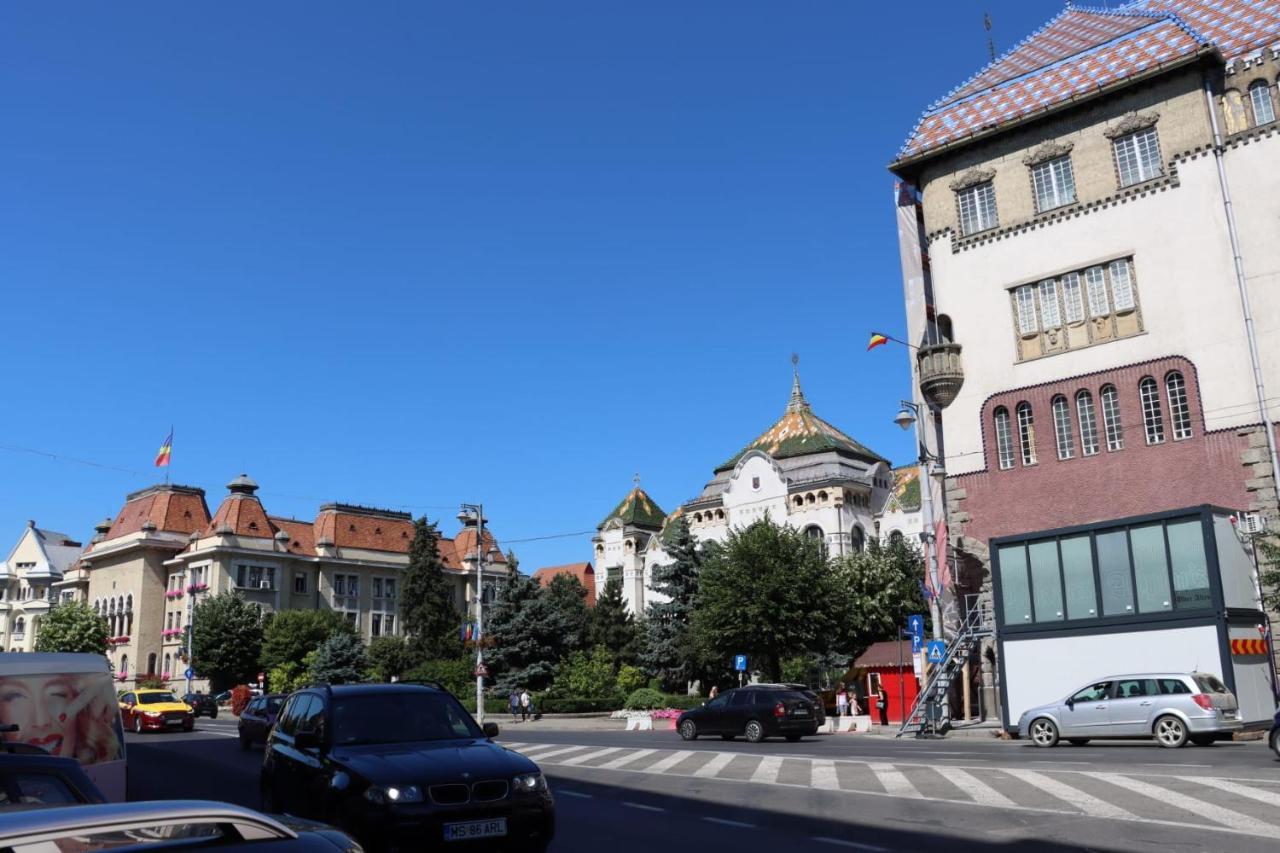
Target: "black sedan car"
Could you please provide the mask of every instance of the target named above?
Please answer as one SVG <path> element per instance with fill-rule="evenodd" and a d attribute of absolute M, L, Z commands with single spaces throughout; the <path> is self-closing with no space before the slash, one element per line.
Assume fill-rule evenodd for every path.
<path fill-rule="evenodd" d="M 492 742 L 499 731 L 495 723 L 481 728 L 451 693 L 441 687 L 416 684 L 314 686 L 290 695 L 268 740 L 260 777 L 263 809 L 333 822 L 357 838 L 364 847 L 375 850 L 453 847 L 442 842 L 462 841 L 467 850 L 546 851 L 554 835 L 554 801 L 544 777 L 535 763 Z"/>
<path fill-rule="evenodd" d="M 196 692 L 185 694 L 181 700 L 192 708 L 194 718 L 206 715 L 215 720 L 218 714 L 218 705 L 214 697 L 208 694 Z"/>
<path fill-rule="evenodd" d="M 52 806 L 105 803 L 105 798 L 75 758 L 7 751 L 0 755 L 0 811 L 37 806 Z"/>
<path fill-rule="evenodd" d="M 271 729 L 275 725 L 280 707 L 288 696 L 284 694 L 270 694 L 252 699 L 241 713 L 238 723 L 239 741 L 242 749 L 247 750 L 255 743 L 266 743 Z"/>
<path fill-rule="evenodd" d="M 684 740 L 693 740 L 702 735 L 719 735 L 728 741 L 742 734 L 749 742 L 758 743 L 771 736 L 784 736 L 789 742 L 816 734 L 819 726 L 820 704 L 813 696 L 784 685 L 751 685 L 727 691 L 697 708 L 686 711 L 678 718 L 677 729 Z"/>

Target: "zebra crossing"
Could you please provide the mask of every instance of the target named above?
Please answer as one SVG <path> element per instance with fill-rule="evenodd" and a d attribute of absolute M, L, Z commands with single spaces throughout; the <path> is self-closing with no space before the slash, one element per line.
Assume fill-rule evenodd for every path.
<path fill-rule="evenodd" d="M 630 748 L 508 742 L 504 745 L 543 765 L 637 774 L 660 775 L 817 789 L 863 795 L 944 801 L 949 803 L 1181 826 L 1274 838 L 1280 835 L 1280 778 L 1269 780 L 1069 769 L 980 766 L 781 756 L 776 754 L 682 749 Z"/>

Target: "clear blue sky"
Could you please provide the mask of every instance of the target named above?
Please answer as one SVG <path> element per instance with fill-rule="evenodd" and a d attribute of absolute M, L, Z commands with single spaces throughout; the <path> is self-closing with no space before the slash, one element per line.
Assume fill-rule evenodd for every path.
<path fill-rule="evenodd" d="M 642 474 L 644 486 L 666 511 L 695 495 L 715 467 L 781 415 L 790 386 L 790 352 L 799 351 L 805 392 L 819 414 L 894 461 L 909 461 L 913 443 L 891 421 L 910 379 L 901 347 L 863 353 L 870 329 L 901 333 L 904 322 L 888 163 L 923 108 L 986 62 L 983 10 L 992 12 L 998 48 L 1007 48 L 1062 8 L 1058 0 L 923 3 L 551 0 L 535 3 L 8 3 L 0 18 L 0 276 L 4 322 L 0 351 L 5 403 L 0 432 L 0 550 L 7 551 L 28 518 L 88 540 L 94 521 L 117 512 L 126 492 L 160 480 L 151 458 L 174 424 L 173 480 L 207 488 L 212 511 L 237 472 L 257 478 L 268 512 L 310 519 L 327 499 L 403 508 L 444 520 L 451 534 L 458 500 L 482 501 L 501 541 L 592 529 Z M 514 544 L 524 568 L 590 558 L 589 536 Z M 29 447 L 110 467 L 96 467 L 14 451 Z"/>

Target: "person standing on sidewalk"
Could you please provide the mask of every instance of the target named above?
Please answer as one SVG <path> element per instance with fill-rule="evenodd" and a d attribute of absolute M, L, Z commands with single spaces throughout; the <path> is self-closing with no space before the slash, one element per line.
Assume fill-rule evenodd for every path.
<path fill-rule="evenodd" d="M 519 702 L 521 713 L 521 717 L 523 721 L 527 721 L 531 711 L 531 698 L 526 687 L 520 691 Z"/>
<path fill-rule="evenodd" d="M 520 701 L 519 693 L 517 689 L 513 688 L 509 696 L 509 706 L 514 722 L 518 721 L 519 717 Z"/>
<path fill-rule="evenodd" d="M 841 681 L 837 686 L 836 698 L 837 716 L 842 717 L 848 715 L 849 708 L 848 705 L 848 695 L 845 685 Z"/>
<path fill-rule="evenodd" d="M 879 713 L 881 726 L 888 726 L 888 718 L 887 714 L 888 702 L 888 694 L 882 684 L 878 689 L 876 695 L 876 707 Z"/>

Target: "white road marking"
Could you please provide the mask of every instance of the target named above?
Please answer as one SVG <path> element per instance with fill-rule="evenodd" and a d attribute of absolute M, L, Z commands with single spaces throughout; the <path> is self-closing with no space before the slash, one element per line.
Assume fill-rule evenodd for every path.
<path fill-rule="evenodd" d="M 1057 780 L 1044 775 L 1038 772 L 1013 768 L 1000 768 L 1004 772 L 1069 804 L 1084 813 L 1094 817 L 1132 819 L 1137 817 L 1130 812 Z"/>
<path fill-rule="evenodd" d="M 656 749 L 641 749 L 611 760 L 599 766 L 602 769 L 614 769 L 619 768 L 655 753 Z"/>
<path fill-rule="evenodd" d="M 1145 763 L 1139 766 L 1157 767 L 1160 768 L 1174 767 L 1193 768 L 1210 768 L 1214 765 L 1206 764 L 1184 764 L 1170 763 L 1166 764 L 1160 763 Z"/>
<path fill-rule="evenodd" d="M 1016 805 L 1013 801 L 989 785 L 963 769 L 944 765 L 933 768 L 937 773 L 957 786 L 975 802 L 983 805 L 999 807 L 1006 807 Z"/>
<path fill-rule="evenodd" d="M 642 810 L 654 812 L 665 812 L 666 809 L 659 807 L 633 802 L 625 801 L 621 804 L 624 806 Z"/>
<path fill-rule="evenodd" d="M 589 760 L 618 752 L 623 748 L 615 747 L 605 748 L 573 757 L 559 763 L 565 766 L 575 766 L 583 763 Z"/>
<path fill-rule="evenodd" d="M 730 763 L 735 758 L 737 754 L 720 752 L 715 754 L 711 761 L 699 768 L 694 774 L 694 776 L 704 778 L 714 777 Z"/>
<path fill-rule="evenodd" d="M 1188 795 L 1119 774 L 1102 772 L 1091 772 L 1084 775 L 1118 786 L 1222 825 L 1237 829 L 1244 829 L 1255 834 L 1280 833 L 1280 827 L 1257 820 L 1234 810 L 1224 808 Z"/>
<path fill-rule="evenodd" d="M 557 796 L 561 795 L 585 799 L 593 798 L 593 795 L 585 793 L 567 790 L 559 788 L 554 792 Z"/>
<path fill-rule="evenodd" d="M 904 774 L 891 764 L 871 763 L 866 766 L 874 773 L 886 793 L 895 796 L 907 798 L 920 798 L 920 794 Z"/>
<path fill-rule="evenodd" d="M 524 755 L 534 761 L 543 761 L 552 756 L 561 755 L 589 748 L 584 746 L 569 746 L 567 747 L 555 748 L 544 751 L 545 747 L 541 747 L 523 752 Z"/>
<path fill-rule="evenodd" d="M 764 756 L 749 780 L 753 782 L 770 784 L 777 782 L 777 777 L 782 765 L 782 759 L 774 756 Z"/>
<path fill-rule="evenodd" d="M 888 853 L 888 848 L 841 839 L 816 836 L 812 839 L 819 842 L 858 850 L 869 851 L 869 853 Z"/>
<path fill-rule="evenodd" d="M 677 751 L 639 772 L 662 774 L 669 770 L 689 756 L 692 753 L 683 751 Z"/>
<path fill-rule="evenodd" d="M 708 816 L 701 818 L 705 821 L 721 825 L 730 826 L 740 828 L 756 828 L 757 825 L 745 822 Z"/>
<path fill-rule="evenodd" d="M 836 790 L 840 788 L 834 761 L 828 760 L 811 760 L 811 776 L 810 787 L 819 789 Z"/>
<path fill-rule="evenodd" d="M 1217 789 L 1234 795 L 1252 799 L 1268 804 L 1274 807 L 1280 807 L 1280 795 L 1266 791 L 1262 791 L 1225 779 L 1210 777 L 1202 777 L 1184 776 L 1176 778 Z"/>

